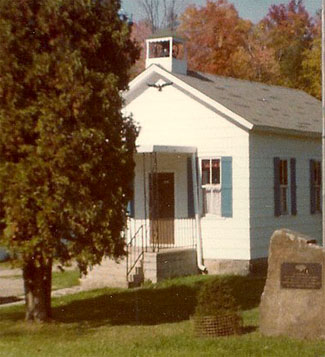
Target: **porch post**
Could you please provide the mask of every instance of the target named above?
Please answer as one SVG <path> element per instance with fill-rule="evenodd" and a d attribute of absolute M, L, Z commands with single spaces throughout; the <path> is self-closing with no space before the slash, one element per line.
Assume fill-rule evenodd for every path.
<path fill-rule="evenodd" d="M 198 177 L 198 168 L 196 164 L 197 158 L 197 151 L 192 154 L 192 170 L 193 190 L 194 206 L 195 218 L 196 224 L 195 224 L 197 243 L 197 260 L 198 268 L 203 272 L 207 272 L 206 268 L 203 264 L 203 248 L 202 243 L 201 224 L 201 220 L 199 208 L 199 200 Z"/>
<path fill-rule="evenodd" d="M 142 154 L 143 162 L 143 180 L 144 202 L 144 216 L 145 234 L 145 250 L 147 253 L 148 242 L 150 242 L 150 240 L 148 238 L 148 224 L 147 219 L 148 221 L 147 208 L 147 190 L 146 171 L 146 158 L 145 153 Z"/>

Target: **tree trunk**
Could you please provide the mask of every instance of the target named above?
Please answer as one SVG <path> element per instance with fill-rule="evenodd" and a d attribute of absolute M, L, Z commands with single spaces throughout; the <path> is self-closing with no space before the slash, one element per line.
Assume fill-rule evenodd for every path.
<path fill-rule="evenodd" d="M 52 259 L 50 259 L 46 262 L 42 262 L 39 266 L 35 264 L 34 260 L 30 260 L 23 268 L 23 275 L 25 292 L 26 312 L 25 319 L 31 321 L 43 322 L 51 319 L 51 289 L 52 267 Z"/>

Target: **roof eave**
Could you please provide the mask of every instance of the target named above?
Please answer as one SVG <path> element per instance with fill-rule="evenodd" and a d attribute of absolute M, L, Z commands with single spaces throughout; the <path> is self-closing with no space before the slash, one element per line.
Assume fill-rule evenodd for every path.
<path fill-rule="evenodd" d="M 159 153 L 188 154 L 192 154 L 197 152 L 197 148 L 196 147 L 188 146 L 180 146 L 160 145 L 138 145 L 136 149 L 137 154 L 142 153 L 142 154 L 149 153 Z"/>
<path fill-rule="evenodd" d="M 274 127 L 259 125 L 254 125 L 254 127 L 250 130 L 255 133 L 264 133 L 280 135 L 292 136 L 299 137 L 305 137 L 321 139 L 321 132 L 307 131 L 292 129 L 290 129 Z"/>

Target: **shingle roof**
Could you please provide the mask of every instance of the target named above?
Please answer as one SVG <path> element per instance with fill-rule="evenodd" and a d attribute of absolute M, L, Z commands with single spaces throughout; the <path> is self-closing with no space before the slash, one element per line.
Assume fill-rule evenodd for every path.
<path fill-rule="evenodd" d="M 148 36 L 148 39 L 157 39 L 167 37 L 172 37 L 180 40 L 184 40 L 184 38 L 179 34 L 175 31 L 168 29 L 162 29 Z"/>
<path fill-rule="evenodd" d="M 172 74 L 178 78 L 224 106 L 235 113 L 241 116 L 251 123 L 257 128 L 274 128 L 301 132 L 318 133 L 322 133 L 322 115 L 321 102 L 313 97 L 302 91 L 288 88 L 226 77 L 218 76 L 197 72 L 188 72 L 188 75 Z"/>

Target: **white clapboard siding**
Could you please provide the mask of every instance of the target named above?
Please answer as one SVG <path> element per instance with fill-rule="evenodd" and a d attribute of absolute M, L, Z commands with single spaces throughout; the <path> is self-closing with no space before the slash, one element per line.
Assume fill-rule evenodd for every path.
<path fill-rule="evenodd" d="M 161 92 L 154 88 L 149 88 L 127 106 L 125 112 L 132 113 L 136 122 L 142 127 L 136 144 L 143 145 L 149 144 L 164 145 L 198 146 L 200 151 L 207 153 L 214 152 L 216 146 L 223 151 L 221 154 L 229 153 L 229 149 L 234 143 L 234 138 L 240 140 L 245 138 L 242 131 L 231 124 L 221 117 L 172 86 L 163 88 Z M 215 142 L 222 137 L 222 143 Z M 223 145 L 227 144 L 228 148 Z"/>
<path fill-rule="evenodd" d="M 309 163 L 310 159 L 321 160 L 321 149 L 320 140 L 312 139 L 303 139 L 296 137 L 254 134 L 250 135 L 250 216 L 251 238 L 251 254 L 252 258 L 266 257 L 268 253 L 269 240 L 274 230 L 281 228 L 286 228 L 295 230 L 308 235 L 321 242 L 321 214 L 310 214 L 310 208 Z M 297 211 L 297 216 L 292 216 L 291 214 L 275 217 L 274 212 L 274 175 L 273 158 L 278 157 L 281 159 L 288 159 L 288 167 L 290 158 L 296 158 Z M 290 201 L 289 199 L 288 206 L 290 213 Z"/>
<path fill-rule="evenodd" d="M 154 88 L 149 88 L 131 102 L 125 109 L 125 113 L 132 113 L 134 120 L 140 125 L 140 132 L 136 145 L 153 145 L 192 146 L 198 147 L 198 154 L 200 158 L 209 157 L 220 157 L 227 156 L 232 157 L 233 188 L 233 217 L 227 218 L 212 216 L 202 218 L 203 254 L 206 259 L 250 259 L 249 192 L 249 133 L 243 130 L 187 95 L 172 86 L 165 86 L 161 92 Z M 167 154 L 158 156 L 158 171 L 175 173 L 175 219 L 187 217 L 187 178 L 186 155 Z M 142 220 L 144 216 L 143 164 L 141 155 L 136 155 L 135 197 L 135 219 Z M 150 160 L 146 158 L 146 167 L 150 168 Z"/>

